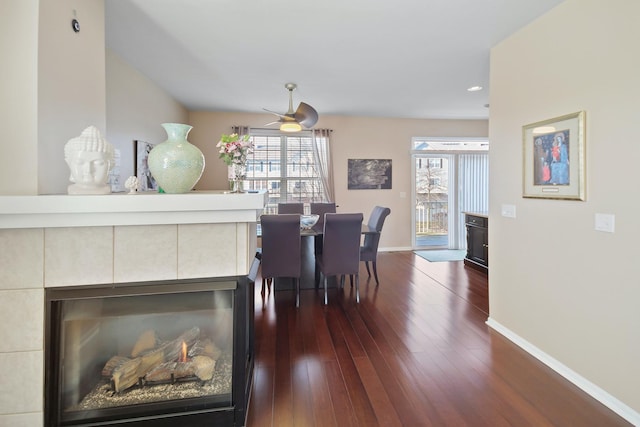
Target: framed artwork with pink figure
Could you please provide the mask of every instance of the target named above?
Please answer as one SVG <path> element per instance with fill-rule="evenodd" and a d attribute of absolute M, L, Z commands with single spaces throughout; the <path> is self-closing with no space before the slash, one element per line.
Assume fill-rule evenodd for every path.
<path fill-rule="evenodd" d="M 585 111 L 580 111 L 571 114 L 530 124 L 523 127 L 523 197 L 530 198 L 563 199 L 568 200 L 585 200 Z"/>

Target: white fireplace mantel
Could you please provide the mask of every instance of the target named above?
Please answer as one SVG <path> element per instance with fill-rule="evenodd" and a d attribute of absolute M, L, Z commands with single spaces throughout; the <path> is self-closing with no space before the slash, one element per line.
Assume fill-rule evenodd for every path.
<path fill-rule="evenodd" d="M 134 225 L 226 223 L 237 222 L 254 222 L 261 213 L 267 201 L 267 192 L 231 194 L 220 191 L 196 191 L 182 194 L 162 194 L 153 192 L 132 194 L 120 193 L 105 195 L 50 195 L 28 196 L 0 196 L 0 229 L 74 227 Z"/>

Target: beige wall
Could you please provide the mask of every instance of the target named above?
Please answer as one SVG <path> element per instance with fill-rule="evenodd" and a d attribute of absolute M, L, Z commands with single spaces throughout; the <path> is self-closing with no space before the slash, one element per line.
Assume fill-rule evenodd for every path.
<path fill-rule="evenodd" d="M 157 144 L 167 139 L 160 122 L 186 122 L 187 110 L 145 77 L 105 49 L 103 0 L 3 0 L 0 16 L 0 56 L 12 59 L 3 62 L 0 83 L 0 118 L 4 134 L 0 141 L 3 154 L 0 158 L 0 194 L 9 195 L 32 194 L 65 194 L 69 183 L 69 171 L 64 159 L 64 146 L 69 139 L 78 136 L 86 126 L 94 125 L 121 153 L 121 183 L 133 173 L 133 139 L 140 139 Z M 74 12 L 80 23 L 80 33 L 74 33 L 70 27 Z"/>
<path fill-rule="evenodd" d="M 168 138 L 160 123 L 171 122 L 186 123 L 188 115 L 187 110 L 153 82 L 126 63 L 114 53 L 107 48 L 106 55 L 106 71 L 107 103 L 106 117 L 107 129 L 107 139 L 115 148 L 119 149 L 121 154 L 120 181 L 122 185 L 127 177 L 134 174 L 134 140 L 140 140 L 155 144 L 162 142 Z"/>
<path fill-rule="evenodd" d="M 41 0 L 39 12 L 38 63 L 38 194 L 54 194 L 65 193 L 69 182 L 69 171 L 64 159 L 64 146 L 68 140 L 79 135 L 89 125 L 96 126 L 104 136 L 106 131 L 105 45 L 104 0 Z M 80 24 L 80 32 L 76 33 L 70 28 L 74 12 Z"/>
<path fill-rule="evenodd" d="M 429 120 L 328 116 L 322 116 L 315 128 L 333 128 L 331 148 L 334 168 L 336 200 L 339 212 L 363 212 L 366 220 L 374 205 L 389 206 L 392 212 L 385 222 L 385 228 L 380 245 L 386 249 L 406 249 L 411 247 L 411 169 L 410 154 L 412 137 L 438 136 L 465 137 L 487 137 L 488 123 L 484 120 Z M 226 166 L 220 161 L 215 147 L 221 133 L 229 133 L 232 125 L 244 125 L 260 127 L 273 120 L 273 116 L 268 114 L 221 113 L 208 112 L 189 112 L 189 123 L 194 127 L 188 139 L 202 150 L 206 159 L 206 169 L 196 189 L 224 189 L 228 187 Z M 375 158 L 392 159 L 392 190 L 347 190 L 347 162 L 349 158 L 362 159 Z"/>
<path fill-rule="evenodd" d="M 2 131 L 0 142 L 0 194 L 10 195 L 25 194 L 37 195 L 37 149 L 37 84 L 38 0 L 2 0 L 0 7 L 0 55 L 2 62 L 0 69 L 0 124 Z"/>
<path fill-rule="evenodd" d="M 628 412 L 640 423 L 640 396 L 638 392 L 640 341 L 640 264 L 634 261 L 640 228 L 637 216 L 640 209 L 635 173 L 640 157 L 640 143 L 637 130 L 640 64 L 638 52 L 640 3 L 634 0 L 568 0 L 493 49 L 491 62 L 490 179 L 490 318 L 566 368 L 564 373 L 575 373 L 601 393 L 600 398 L 612 396 L 619 412 Z M 586 110 L 587 201 L 565 201 L 522 198 L 522 125 L 578 111 Z M 594 231 L 594 213 L 615 214 L 615 234 Z M 501 204 L 517 205 L 517 219 L 505 218 L 500 215 Z"/>

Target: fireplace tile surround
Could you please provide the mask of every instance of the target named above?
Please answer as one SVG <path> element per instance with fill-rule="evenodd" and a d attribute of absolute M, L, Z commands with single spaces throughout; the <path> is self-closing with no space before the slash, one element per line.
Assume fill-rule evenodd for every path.
<path fill-rule="evenodd" d="M 229 195 L 217 191 L 197 194 L 171 195 L 119 196 L 0 196 L 0 328 L 0 364 L 4 371 L 0 389 L 0 425 L 33 427 L 43 425 L 44 353 L 44 289 L 50 287 L 71 286 L 238 275 L 247 275 L 256 247 L 256 220 L 267 201 L 265 193 Z M 151 203 L 139 203 L 145 197 Z"/>

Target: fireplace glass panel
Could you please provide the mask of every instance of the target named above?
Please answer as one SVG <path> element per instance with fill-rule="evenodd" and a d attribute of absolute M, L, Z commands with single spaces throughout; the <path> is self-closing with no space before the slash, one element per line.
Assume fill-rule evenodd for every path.
<path fill-rule="evenodd" d="M 192 403 L 192 409 L 232 406 L 232 390 L 234 327 L 234 300 L 235 282 L 213 282 L 208 284 L 186 285 L 182 288 L 155 286 L 125 287 L 114 295 L 95 295 L 93 290 L 56 301 L 52 310 L 59 318 L 58 343 L 54 345 L 58 354 L 59 397 L 58 402 L 61 421 L 72 422 L 89 418 L 112 419 L 115 415 L 133 410 L 143 414 L 147 408 L 156 412 L 160 404 L 165 412 L 171 412 L 172 405 L 182 411 Z"/>

